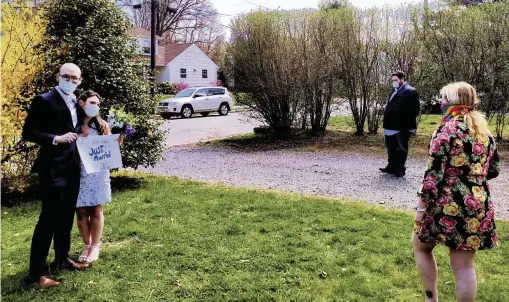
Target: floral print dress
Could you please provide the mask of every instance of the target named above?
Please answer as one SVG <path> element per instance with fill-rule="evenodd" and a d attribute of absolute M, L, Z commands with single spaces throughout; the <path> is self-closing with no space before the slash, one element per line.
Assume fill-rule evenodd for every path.
<path fill-rule="evenodd" d="M 500 169 L 500 163 L 494 138 L 490 136 L 483 139 L 478 139 L 469 135 L 469 131 L 462 118 L 458 117 L 443 124 L 437 128 L 431 141 L 429 153 L 428 163 L 419 197 L 426 205 L 426 210 L 422 222 L 416 225 L 414 230 L 421 242 L 428 243 L 443 244 L 451 248 L 468 251 L 495 248 L 497 244 L 497 239 L 493 205 L 487 180 L 498 176 Z"/>

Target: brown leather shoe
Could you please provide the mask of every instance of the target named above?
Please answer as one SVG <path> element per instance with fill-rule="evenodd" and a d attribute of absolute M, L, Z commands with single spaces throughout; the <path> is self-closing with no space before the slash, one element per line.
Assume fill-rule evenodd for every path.
<path fill-rule="evenodd" d="M 69 256 L 62 261 L 54 262 L 51 267 L 51 272 L 55 273 L 62 270 L 66 269 L 67 270 L 84 270 L 88 268 L 90 266 L 87 264 L 74 262 Z"/>
<path fill-rule="evenodd" d="M 89 266 L 89 264 L 83 263 L 79 263 L 75 262 L 70 258 L 66 258 L 64 264 L 66 269 L 71 270 L 84 270 L 88 268 Z"/>
<path fill-rule="evenodd" d="M 60 283 L 56 281 L 45 276 L 41 276 L 39 280 L 39 286 L 42 287 L 55 287 L 59 285 Z"/>

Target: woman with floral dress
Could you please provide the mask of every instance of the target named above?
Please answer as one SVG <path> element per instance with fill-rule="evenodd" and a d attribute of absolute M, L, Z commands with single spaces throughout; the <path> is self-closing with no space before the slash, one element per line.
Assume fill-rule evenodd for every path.
<path fill-rule="evenodd" d="M 500 165 L 495 141 L 489 132 L 487 122 L 483 115 L 476 110 L 478 103 L 476 91 L 472 86 L 464 82 L 448 84 L 441 91 L 444 117 L 441 124 L 436 130 L 431 141 L 427 168 L 419 195 L 412 242 L 417 266 L 424 286 L 426 301 L 438 301 L 437 282 L 437 267 L 432 251 L 437 244 L 446 245 L 450 250 L 450 259 L 455 278 L 457 301 L 474 301 L 477 289 L 476 275 L 474 267 L 474 255 L 477 250 L 490 249 L 497 246 L 497 239 L 494 216 L 494 207 L 487 181 L 498 176 Z"/>

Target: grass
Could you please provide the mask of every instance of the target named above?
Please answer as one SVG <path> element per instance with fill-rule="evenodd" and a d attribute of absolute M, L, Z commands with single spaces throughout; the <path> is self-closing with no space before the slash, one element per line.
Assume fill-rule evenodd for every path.
<path fill-rule="evenodd" d="M 358 136 L 354 134 L 355 129 L 352 117 L 349 116 L 331 117 L 329 121 L 329 126 L 325 136 L 319 137 L 313 137 L 303 133 L 297 133 L 287 137 L 283 137 L 275 138 L 270 136 L 250 134 L 246 134 L 207 143 L 219 147 L 229 148 L 241 151 L 253 151 L 284 150 L 312 152 L 314 151 L 337 152 L 351 152 L 365 154 L 385 155 L 386 151 L 381 128 L 378 135 L 368 135 Z M 441 119 L 440 115 L 423 115 L 420 122 L 416 135 L 410 140 L 410 156 L 423 156 L 427 154 L 430 139 L 434 131 L 439 124 Z M 509 135 L 506 134 L 505 138 L 499 144 L 499 150 L 503 152 L 502 156 L 507 157 L 506 153 L 509 148 Z M 493 134 L 495 130 L 495 126 L 493 121 L 490 125 Z"/>
<path fill-rule="evenodd" d="M 409 238 L 412 228 L 413 217 L 408 212 L 384 210 L 380 207 L 337 199 L 314 198 L 244 189 L 237 189 L 170 178 L 124 173 L 114 176 L 115 188 L 113 202 L 105 207 L 106 223 L 100 260 L 86 272 L 66 272 L 62 274 L 63 283 L 59 288 L 43 289 L 23 286 L 22 279 L 26 275 L 31 234 L 38 215 L 39 204 L 28 204 L 2 209 L 2 301 L 249 301 L 422 301 L 423 294 L 413 259 Z M 498 227 L 502 246 L 492 251 L 480 252 L 477 258 L 479 301 L 509 301 L 509 288 L 507 284 L 507 268 L 509 264 L 509 223 L 500 221 Z M 439 289 L 442 301 L 454 301 L 454 281 L 448 262 L 447 250 L 441 246 L 436 253 L 440 270 Z M 81 248 L 80 239 L 75 227 L 72 238 L 74 253 Z M 326 279 L 319 276 L 322 271 L 327 273 Z"/>

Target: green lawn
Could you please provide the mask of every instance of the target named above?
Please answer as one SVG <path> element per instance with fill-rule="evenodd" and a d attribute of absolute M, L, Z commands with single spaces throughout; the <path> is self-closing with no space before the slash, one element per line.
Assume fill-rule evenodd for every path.
<path fill-rule="evenodd" d="M 113 202 L 105 208 L 106 222 L 101 259 L 87 272 L 65 272 L 60 277 L 64 280 L 61 287 L 50 289 L 38 289 L 34 287 L 23 287 L 22 279 L 26 273 L 31 234 L 38 215 L 38 205 L 34 204 L 2 209 L 2 301 L 225 301 L 422 301 L 422 291 L 413 260 L 409 238 L 412 230 L 413 217 L 408 212 L 384 210 L 380 207 L 337 199 L 314 198 L 244 189 L 237 189 L 176 179 L 122 173 L 112 179 L 115 189 Z M 507 281 L 509 262 L 509 222 L 498 222 L 501 246 L 493 251 L 480 252 L 477 259 L 479 290 L 478 301 L 509 301 L 509 287 Z M 442 301 L 454 301 L 454 282 L 448 263 L 447 249 L 439 248 L 436 253 L 440 269 L 439 287 Z M 77 253 L 81 247 L 76 227 L 73 234 L 73 251 Z M 326 272 L 327 278 L 319 277 L 322 271 Z"/>
<path fill-rule="evenodd" d="M 436 128 L 440 124 L 442 117 L 441 115 L 436 115 L 426 114 L 421 116 L 418 128 L 417 135 L 431 136 Z M 355 130 L 354 122 L 352 116 L 340 116 L 330 118 L 329 122 L 329 126 L 331 130 L 339 131 L 352 132 Z M 493 134 L 496 134 L 496 122 L 494 118 L 490 123 L 490 129 Z M 366 124 L 365 129 L 366 133 L 368 130 Z M 505 137 L 509 138 L 509 132 Z M 378 130 L 381 134 L 382 129 Z"/>

